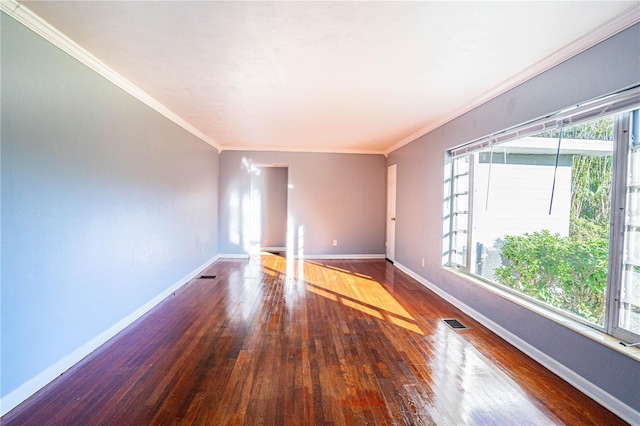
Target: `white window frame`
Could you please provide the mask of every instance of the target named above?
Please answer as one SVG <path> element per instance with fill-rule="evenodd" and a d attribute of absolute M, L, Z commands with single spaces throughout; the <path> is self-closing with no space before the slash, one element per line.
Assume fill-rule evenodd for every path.
<path fill-rule="evenodd" d="M 616 115 L 615 132 L 619 137 L 622 146 L 615 150 L 614 157 L 614 164 L 612 180 L 611 209 L 612 213 L 610 233 L 610 244 L 606 307 L 607 311 L 607 316 L 605 325 L 607 333 L 628 341 L 640 341 L 640 336 L 619 326 L 620 318 L 622 275 L 624 268 L 625 239 L 621 237 L 626 233 L 627 191 L 627 184 L 629 173 L 629 144 L 633 125 L 631 112 Z"/>
<path fill-rule="evenodd" d="M 640 335 L 619 327 L 620 307 L 621 276 L 623 265 L 624 242 L 622 236 L 625 229 L 625 214 L 626 210 L 629 142 L 632 110 L 640 108 L 640 85 L 566 109 L 515 127 L 501 131 L 451 149 L 449 153 L 452 162 L 449 213 L 450 222 L 449 255 L 447 266 L 454 267 L 469 275 L 507 291 L 519 297 L 593 327 L 625 341 L 636 342 L 640 340 Z M 456 204 L 454 200 L 456 188 L 455 160 L 476 153 L 493 145 L 543 132 L 546 130 L 569 126 L 616 113 L 614 124 L 614 149 L 611 202 L 611 209 L 608 268 L 605 307 L 606 311 L 604 328 L 587 321 L 575 315 L 472 273 L 471 263 L 473 250 L 471 246 L 473 223 L 472 211 L 473 196 L 473 161 L 469 161 L 469 200 L 467 229 L 466 262 L 463 264 L 456 262 L 453 244 L 455 232 L 454 223 Z"/>

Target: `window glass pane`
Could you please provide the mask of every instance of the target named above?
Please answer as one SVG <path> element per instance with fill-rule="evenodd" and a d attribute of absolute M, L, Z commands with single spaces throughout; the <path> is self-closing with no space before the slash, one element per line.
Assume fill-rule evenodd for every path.
<path fill-rule="evenodd" d="M 473 170 L 472 255 L 472 272 L 599 325 L 604 325 L 608 258 L 613 147 L 613 115 L 564 129 L 559 149 L 559 131 L 552 131 L 512 141 L 481 150 L 474 158 Z"/>
<path fill-rule="evenodd" d="M 621 279 L 619 327 L 640 335 L 640 208 L 640 144 L 637 138 L 637 130 L 636 130 L 629 146 L 629 163 L 626 186 L 627 200 L 626 208 L 623 268 Z M 633 114 L 634 119 L 632 125 L 632 129 L 637 129 L 638 111 Z"/>

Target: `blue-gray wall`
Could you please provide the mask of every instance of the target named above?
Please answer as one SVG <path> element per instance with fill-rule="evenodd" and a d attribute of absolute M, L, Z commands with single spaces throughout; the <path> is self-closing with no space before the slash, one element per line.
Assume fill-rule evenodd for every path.
<path fill-rule="evenodd" d="M 424 278 L 486 317 L 553 358 L 634 409 L 640 411 L 640 367 L 638 362 L 490 292 L 442 268 L 442 244 L 445 152 L 450 148 L 489 134 L 542 116 L 560 109 L 640 83 L 640 26 L 636 25 L 448 123 L 390 154 L 387 164 L 397 164 L 396 261 Z M 421 258 L 426 259 L 425 267 L 421 266 Z"/>
<path fill-rule="evenodd" d="M 220 252 L 230 254 L 245 254 L 248 249 L 250 197 L 251 178 L 250 173 L 251 164 L 288 164 L 288 219 L 294 232 L 295 254 L 298 253 L 299 232 L 302 225 L 304 255 L 337 255 L 384 254 L 386 193 L 386 170 L 384 155 L 271 152 L 247 151 L 223 151 L 220 156 Z M 332 240 L 338 240 L 338 246 L 332 246 Z"/>
<path fill-rule="evenodd" d="M 1 327 L 2 397 L 11 392 L 139 308 L 218 254 L 218 151 L 148 107 L 4 14 L 1 18 Z"/>

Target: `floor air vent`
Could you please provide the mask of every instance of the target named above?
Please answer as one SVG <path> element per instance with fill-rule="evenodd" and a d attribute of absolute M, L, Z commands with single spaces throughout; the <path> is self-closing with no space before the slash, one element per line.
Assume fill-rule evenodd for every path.
<path fill-rule="evenodd" d="M 456 319 L 443 319 L 442 321 L 449 325 L 452 329 L 457 330 L 463 330 L 470 329 L 467 327 Z"/>
<path fill-rule="evenodd" d="M 216 275 L 203 275 L 198 278 L 200 279 L 217 279 L 218 276 Z"/>

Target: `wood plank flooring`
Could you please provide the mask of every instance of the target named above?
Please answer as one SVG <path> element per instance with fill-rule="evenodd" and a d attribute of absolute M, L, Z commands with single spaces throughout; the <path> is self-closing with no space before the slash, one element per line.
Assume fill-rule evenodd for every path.
<path fill-rule="evenodd" d="M 246 260 L 220 260 L 210 266 L 202 275 L 217 275 L 218 279 L 195 279 L 148 314 L 3 418 L 2 425 L 237 425 L 242 424 L 289 425 L 422 425 L 490 424 L 495 425 L 616 425 L 624 422 L 383 260 L 293 262 L 272 254 Z M 471 329 L 454 332 L 441 318 L 457 318 Z"/>

